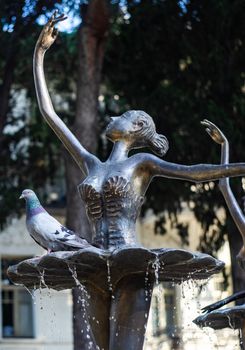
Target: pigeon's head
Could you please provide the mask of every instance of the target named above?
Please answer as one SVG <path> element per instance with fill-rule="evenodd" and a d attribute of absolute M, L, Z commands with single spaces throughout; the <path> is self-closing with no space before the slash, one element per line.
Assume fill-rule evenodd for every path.
<path fill-rule="evenodd" d="M 28 200 L 35 199 L 37 198 L 35 192 L 29 189 L 25 189 L 25 191 L 24 189 L 20 197 L 18 198 L 20 199 L 24 199 Z"/>

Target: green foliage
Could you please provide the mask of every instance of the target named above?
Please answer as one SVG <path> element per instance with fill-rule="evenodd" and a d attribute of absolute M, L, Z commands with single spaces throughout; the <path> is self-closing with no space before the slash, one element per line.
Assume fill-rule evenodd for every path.
<path fill-rule="evenodd" d="M 17 118 L 9 119 L 7 128 L 16 126 L 17 121 L 24 125 L 12 134 L 6 134 L 3 143 L 0 160 L 1 160 L 0 177 L 0 205 L 1 209 L 0 214 L 0 227 L 6 222 L 6 218 L 13 214 L 18 214 L 23 204 L 16 201 L 24 188 L 36 188 L 43 197 L 43 192 L 42 188 L 47 180 L 52 184 L 52 179 L 57 169 L 57 163 L 60 167 L 60 157 L 61 155 L 60 146 L 54 137 L 49 127 L 42 122 L 36 106 L 36 108 L 33 108 L 31 121 L 23 115 Z"/>
<path fill-rule="evenodd" d="M 26 1 L 2 1 L 0 12 L 1 21 L 0 25 L 1 29 L 0 44 L 2 48 L 0 55 L 0 91 L 8 90 L 8 108 L 6 115 L 0 114 L 0 118 L 4 119 L 5 132 L 0 134 L 0 228 L 4 225 L 9 216 L 18 214 L 23 206 L 17 199 L 24 188 L 35 188 L 41 196 L 45 195 L 44 187 L 46 183 L 52 184 L 54 180 L 61 163 L 62 149 L 59 142 L 47 124 L 43 123 L 37 105 L 33 81 L 32 66 L 32 58 L 36 40 L 41 29 L 36 20 L 42 15 L 50 13 L 62 1 Z M 76 65 L 74 64 L 76 52 L 75 35 L 66 35 L 63 43 L 63 35 L 59 35 L 53 57 L 48 55 L 47 59 L 48 75 L 52 83 L 50 87 L 57 88 L 61 97 L 64 92 L 74 92 L 74 78 L 76 74 Z M 66 108 L 63 116 L 66 121 L 71 118 L 71 111 L 74 107 L 74 98 L 68 100 L 70 108 Z M 31 107 L 20 109 L 18 97 L 24 93 L 24 103 Z M 58 110 L 63 109 L 63 102 L 59 100 L 56 104 Z M 9 77 L 6 82 L 5 76 Z"/>
<path fill-rule="evenodd" d="M 119 18 L 114 25 L 107 51 L 104 73 L 107 84 L 112 92 L 111 97 L 116 93 L 120 98 L 117 106 L 119 114 L 128 108 L 146 110 L 156 122 L 158 132 L 166 134 L 169 139 L 170 149 L 166 157 L 168 161 L 185 164 L 204 163 L 219 163 L 220 147 L 214 144 L 200 124 L 203 118 L 210 119 L 222 129 L 230 141 L 231 147 L 231 161 L 242 161 L 244 144 L 243 135 L 245 130 L 244 107 L 244 92 L 245 23 L 243 16 L 245 5 L 244 1 L 212 0 L 190 0 L 185 2 L 173 0 L 158 1 L 153 0 L 128 1 L 128 14 Z M 190 203 L 198 220 L 202 223 L 204 238 L 200 247 L 214 253 L 223 242 L 222 236 L 226 226 L 216 218 L 216 209 L 224 205 L 224 201 L 216 186 L 215 188 L 202 185 L 196 187 L 189 183 L 167 180 L 156 180 L 150 190 L 146 204 L 158 213 L 167 210 L 173 223 L 178 225 L 177 214 L 181 209 L 182 202 Z M 231 182 L 238 198 L 242 196 L 241 181 L 237 180 Z M 207 235 L 208 228 L 214 224 L 217 228 L 211 239 Z M 165 222 L 161 215 L 157 226 L 157 233 L 165 233 L 160 228 Z M 113 114 L 113 109 L 109 108 L 108 112 Z M 181 227 L 182 236 L 184 231 Z"/>

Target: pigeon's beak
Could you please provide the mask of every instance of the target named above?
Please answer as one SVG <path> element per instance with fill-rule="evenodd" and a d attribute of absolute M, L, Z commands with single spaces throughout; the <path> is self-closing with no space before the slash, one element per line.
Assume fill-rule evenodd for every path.
<path fill-rule="evenodd" d="M 20 197 L 19 198 L 19 199 L 23 199 L 24 197 L 22 193 Z"/>

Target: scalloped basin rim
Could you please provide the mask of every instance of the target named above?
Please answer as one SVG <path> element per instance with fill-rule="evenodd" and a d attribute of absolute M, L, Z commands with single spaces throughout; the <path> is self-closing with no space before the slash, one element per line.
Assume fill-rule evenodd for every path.
<path fill-rule="evenodd" d="M 30 287 L 33 279 L 39 278 L 43 270 L 48 281 L 52 280 L 52 287 L 50 282 L 50 287 L 56 289 L 63 289 L 59 282 L 62 275 L 65 281 L 63 290 L 75 286 L 72 271 L 75 270 L 79 281 L 83 283 L 89 283 L 96 285 L 103 290 L 108 289 L 108 269 L 110 270 L 112 286 L 114 286 L 123 278 L 132 274 L 140 274 L 144 277 L 147 270 L 149 271 L 151 278 L 155 278 L 155 271 L 158 270 L 159 276 L 159 281 L 167 281 L 171 280 L 179 283 L 183 280 L 188 279 L 204 279 L 215 273 L 219 272 L 223 268 L 224 263 L 206 254 L 198 253 L 194 253 L 181 249 L 168 248 L 154 249 L 150 250 L 142 247 L 125 247 L 111 251 L 103 250 L 94 247 L 88 248 L 73 252 L 68 252 L 64 251 L 47 254 L 38 258 L 28 259 L 8 269 L 8 275 L 13 282 L 18 284 L 23 283 Z"/>

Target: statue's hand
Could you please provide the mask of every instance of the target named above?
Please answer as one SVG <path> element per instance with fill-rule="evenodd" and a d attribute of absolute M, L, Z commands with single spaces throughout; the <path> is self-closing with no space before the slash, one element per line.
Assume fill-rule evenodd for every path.
<path fill-rule="evenodd" d="M 38 39 L 36 47 L 40 48 L 45 51 L 49 49 L 49 47 L 53 44 L 57 37 L 58 33 L 58 29 L 55 28 L 54 25 L 59 22 L 65 20 L 67 17 L 63 14 L 62 13 L 59 17 L 58 15 L 58 11 L 56 10 L 53 14 L 52 16 L 44 27 Z"/>
<path fill-rule="evenodd" d="M 206 119 L 205 119 L 200 123 L 206 127 L 206 131 L 215 142 L 219 144 L 223 144 L 223 143 L 227 142 L 227 140 L 225 136 L 222 132 L 215 124 L 211 122 Z"/>

